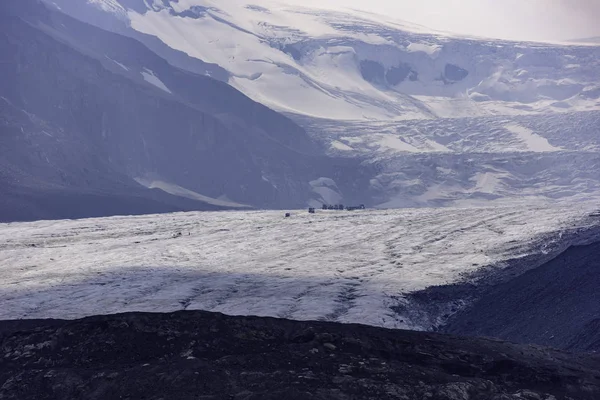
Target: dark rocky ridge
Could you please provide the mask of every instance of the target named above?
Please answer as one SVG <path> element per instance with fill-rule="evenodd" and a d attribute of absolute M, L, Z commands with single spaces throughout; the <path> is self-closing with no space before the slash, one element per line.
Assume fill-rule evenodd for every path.
<path fill-rule="evenodd" d="M 305 399 L 475 399 L 509 400 L 514 399 L 564 399 L 591 400 L 600 398 L 600 359 L 541 348 L 513 345 L 492 340 L 462 338 L 437 334 L 389 330 L 371 327 L 320 322 L 297 322 L 286 320 L 250 317 L 233 317 L 198 311 L 167 314 L 144 314 L 138 313 L 92 317 L 76 321 L 8 321 L 0 323 L 1 362 L 0 367 L 0 398 L 7 399 Z"/>

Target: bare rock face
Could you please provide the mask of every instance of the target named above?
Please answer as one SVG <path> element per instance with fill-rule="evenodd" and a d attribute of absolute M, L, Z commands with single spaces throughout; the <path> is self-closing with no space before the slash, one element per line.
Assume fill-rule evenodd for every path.
<path fill-rule="evenodd" d="M 206 312 L 178 312 L 170 314 L 143 314 L 139 313 L 93 317 L 75 321 L 9 321 L 0 323 L 0 399 L 373 399 L 444 399 L 451 400 L 484 399 L 506 400 L 515 399 L 578 399 L 600 399 L 600 359 L 535 347 L 512 345 L 497 341 L 319 322 L 304 322 L 252 317 L 232 317 Z"/>

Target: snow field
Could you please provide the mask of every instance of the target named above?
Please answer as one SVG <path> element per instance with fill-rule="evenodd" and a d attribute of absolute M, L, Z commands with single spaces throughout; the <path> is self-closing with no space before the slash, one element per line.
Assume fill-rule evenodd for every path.
<path fill-rule="evenodd" d="M 584 95 L 598 84 L 598 49 L 588 46 L 525 43 L 451 36 L 383 16 L 353 10 L 300 7 L 270 0 L 251 2 L 244 0 L 215 1 L 211 0 L 186 0 L 151 4 L 147 10 L 127 10 L 127 17 L 134 30 L 157 37 L 167 45 L 204 61 L 218 64 L 231 73 L 229 83 L 253 99 L 279 111 L 318 118 L 328 118 L 341 121 L 385 121 L 501 115 L 537 114 L 543 112 L 591 111 L 599 109 L 598 99 Z M 121 15 L 111 0 L 100 9 Z M 398 81 L 387 74 L 396 70 L 401 77 Z M 467 75 L 456 75 L 451 71 L 465 71 Z"/>

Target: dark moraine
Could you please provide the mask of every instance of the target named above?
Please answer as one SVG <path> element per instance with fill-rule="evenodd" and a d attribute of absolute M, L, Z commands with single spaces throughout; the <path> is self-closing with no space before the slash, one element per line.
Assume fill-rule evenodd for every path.
<path fill-rule="evenodd" d="M 457 400 L 564 399 L 581 400 L 600 399 L 600 358 L 586 355 L 577 355 L 536 347 L 509 344 L 498 341 L 322 322 L 296 322 L 287 320 L 251 317 L 232 317 L 200 311 L 188 311 L 168 314 L 151 314 L 137 313 L 95 317 L 74 321 L 9 321 L 0 323 L 0 399 L 338 399 L 440 399 Z"/>

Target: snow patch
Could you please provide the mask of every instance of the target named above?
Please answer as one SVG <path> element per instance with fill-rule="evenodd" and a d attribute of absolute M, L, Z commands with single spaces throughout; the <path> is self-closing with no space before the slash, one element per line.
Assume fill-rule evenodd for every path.
<path fill-rule="evenodd" d="M 143 69 L 145 70 L 141 72 L 141 73 L 145 81 L 162 90 L 170 94 L 172 94 L 172 93 L 168 88 L 154 73 L 154 72 L 146 68 Z"/>
<path fill-rule="evenodd" d="M 112 13 L 116 15 L 120 18 L 126 17 L 126 11 L 124 7 L 116 0 L 87 0 L 87 3 L 92 5 L 106 12 Z"/>
<path fill-rule="evenodd" d="M 178 185 L 160 180 L 156 180 L 141 178 L 137 178 L 136 181 L 142 185 L 150 189 L 159 189 L 173 195 L 203 202 L 209 204 L 222 207 L 231 208 L 252 208 L 246 205 L 224 200 L 212 198 L 184 188 Z"/>
<path fill-rule="evenodd" d="M 564 150 L 560 148 L 552 146 L 547 139 L 539 135 L 535 134 L 532 130 L 515 123 L 504 126 L 506 129 L 517 136 L 518 139 L 523 142 L 526 146 L 528 151 L 537 152 L 552 152 Z"/>
<path fill-rule="evenodd" d="M 355 150 L 351 147 L 337 140 L 335 140 L 331 143 L 331 147 L 337 150 L 347 151 L 351 151 Z"/>
<path fill-rule="evenodd" d="M 337 185 L 333 180 L 329 178 L 322 177 L 309 183 L 313 191 L 321 197 L 322 203 L 327 204 L 338 204 L 342 202 L 343 196 L 339 192 Z"/>
<path fill-rule="evenodd" d="M 407 47 L 408 52 L 422 52 L 427 54 L 431 57 L 436 57 L 442 49 L 441 45 L 434 44 L 416 43 L 410 43 Z"/>
<path fill-rule="evenodd" d="M 377 145 L 381 148 L 392 150 L 400 152 L 419 152 L 419 149 L 406 142 L 399 137 L 389 134 L 382 134 L 377 136 L 376 140 L 372 142 Z"/>
<path fill-rule="evenodd" d="M 474 180 L 476 184 L 474 191 L 477 192 L 492 194 L 496 192 L 499 188 L 501 184 L 501 178 L 504 175 L 490 172 L 486 172 L 484 173 L 477 173 L 472 180 Z"/>
<path fill-rule="evenodd" d="M 119 62 L 105 55 L 106 58 L 114 63 L 124 70 L 126 71 L 130 71 L 130 69 L 126 66 Z"/>

